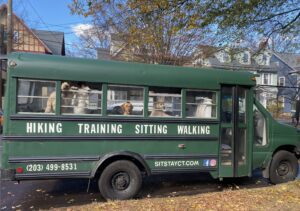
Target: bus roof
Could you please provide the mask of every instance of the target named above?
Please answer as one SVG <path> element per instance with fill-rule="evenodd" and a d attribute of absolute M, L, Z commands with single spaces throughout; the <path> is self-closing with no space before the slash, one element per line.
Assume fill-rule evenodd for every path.
<path fill-rule="evenodd" d="M 162 65 L 125 62 L 97 60 L 89 59 L 75 58 L 60 56 L 36 54 L 22 53 L 13 53 L 9 55 L 9 65 L 12 60 L 16 63 L 16 67 L 9 67 L 9 77 L 17 77 L 37 79 L 43 79 L 69 81 L 84 81 L 117 84 L 156 86 L 174 87 L 185 88 L 219 89 L 221 84 L 233 84 L 250 86 L 254 86 L 255 82 L 253 79 L 255 75 L 245 71 L 232 71 L 207 68 L 197 68 Z"/>

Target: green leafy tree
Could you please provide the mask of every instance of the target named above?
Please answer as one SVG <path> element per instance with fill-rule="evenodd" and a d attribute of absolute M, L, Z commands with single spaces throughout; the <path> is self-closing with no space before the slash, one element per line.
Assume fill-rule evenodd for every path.
<path fill-rule="evenodd" d="M 122 46 L 128 50 L 122 53 L 133 55 L 141 61 L 150 63 L 173 64 L 181 65 L 190 59 L 199 44 L 222 46 L 238 42 L 250 42 L 250 47 L 255 43 L 260 43 L 259 47 L 262 48 L 269 46 L 275 51 L 286 52 L 295 52 L 299 51 L 300 35 L 300 0 L 254 0 L 195 0 L 73 0 L 70 8 L 73 13 L 92 18 L 94 27 L 103 30 L 107 30 L 111 34 L 117 35 L 117 40 L 122 42 Z M 264 42 L 260 42 L 263 38 Z"/>

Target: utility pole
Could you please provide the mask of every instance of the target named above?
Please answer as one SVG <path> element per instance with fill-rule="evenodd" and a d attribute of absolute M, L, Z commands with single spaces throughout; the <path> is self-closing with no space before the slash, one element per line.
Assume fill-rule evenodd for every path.
<path fill-rule="evenodd" d="M 12 17 L 13 19 L 12 8 L 12 0 L 8 0 L 7 5 L 7 47 L 6 54 L 8 54 L 12 52 L 12 48 L 13 34 L 13 22 Z M 2 110 L 2 102 L 3 94 L 2 96 L 3 90 L 2 73 L 2 67 L 0 67 L 0 107 Z M 3 61 L 2 59 L 2 61 L 1 64 Z"/>
<path fill-rule="evenodd" d="M 7 7 L 7 54 L 11 53 L 12 51 L 12 45 L 13 35 L 13 31 L 12 14 L 12 0 L 8 0 Z"/>

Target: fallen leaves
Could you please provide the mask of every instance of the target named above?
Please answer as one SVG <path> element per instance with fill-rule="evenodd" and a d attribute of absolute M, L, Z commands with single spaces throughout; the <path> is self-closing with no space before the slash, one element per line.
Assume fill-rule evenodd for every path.
<path fill-rule="evenodd" d="M 280 185 L 271 186 L 263 188 L 247 189 L 240 189 L 236 184 L 233 189 L 228 189 L 224 191 L 188 196 L 157 198 L 151 198 L 147 197 L 139 200 L 115 201 L 110 201 L 103 203 L 96 203 L 94 202 L 88 205 L 80 206 L 73 206 L 64 209 L 68 211 L 79 210 L 120 210 L 124 211 L 137 210 L 147 210 L 151 211 L 166 210 L 222 210 L 273 210 L 299 210 L 300 204 L 300 180 Z M 170 195 L 176 195 L 175 193 Z"/>

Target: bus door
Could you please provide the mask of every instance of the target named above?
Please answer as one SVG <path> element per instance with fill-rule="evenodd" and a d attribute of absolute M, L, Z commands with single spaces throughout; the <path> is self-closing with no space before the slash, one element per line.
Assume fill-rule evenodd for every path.
<path fill-rule="evenodd" d="M 220 131 L 220 138 L 219 169 L 219 177 L 233 177 L 244 176 L 248 175 L 249 168 L 250 162 L 248 151 L 250 142 L 246 140 L 249 132 L 250 132 L 248 127 L 250 118 L 248 117 L 249 113 L 248 111 L 247 105 L 249 101 L 250 94 L 250 89 L 246 87 L 233 85 L 233 86 L 226 85 L 221 87 L 221 108 L 220 110 L 221 114 L 220 118 L 221 122 Z"/>

